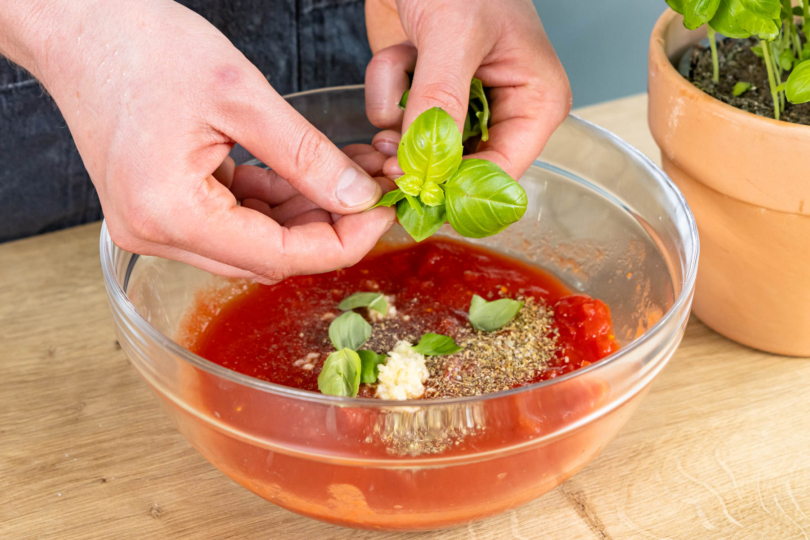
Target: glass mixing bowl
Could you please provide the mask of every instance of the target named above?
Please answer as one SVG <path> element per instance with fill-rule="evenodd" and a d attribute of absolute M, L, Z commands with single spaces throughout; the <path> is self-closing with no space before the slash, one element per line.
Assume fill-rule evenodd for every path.
<path fill-rule="evenodd" d="M 604 130 L 571 115 L 556 132 L 537 161 L 520 181 L 529 195 L 529 208 L 521 221 L 499 235 L 474 242 L 545 268 L 570 286 L 609 303 L 622 349 L 608 358 L 556 379 L 491 395 L 450 400 L 398 402 L 332 397 L 264 382 L 215 365 L 181 347 L 183 324 L 190 306 L 208 301 L 211 307 L 245 286 L 173 261 L 132 254 L 115 247 L 104 227 L 100 244 L 103 272 L 119 341 L 135 367 L 153 389 L 179 430 L 212 464 L 247 489 L 291 511 L 344 526 L 394 530 L 432 529 L 457 525 L 510 509 L 544 494 L 580 470 L 604 448 L 630 416 L 681 340 L 693 295 L 699 248 L 696 225 L 684 198 L 663 172 L 637 151 Z M 376 131 L 365 118 L 362 86 L 320 90 L 288 96 L 289 103 L 340 146 L 370 140 Z M 408 242 L 398 225 L 384 239 L 388 242 Z M 232 154 L 237 164 L 251 161 L 253 157 L 237 146 Z M 439 234 L 454 236 L 446 225 Z"/>

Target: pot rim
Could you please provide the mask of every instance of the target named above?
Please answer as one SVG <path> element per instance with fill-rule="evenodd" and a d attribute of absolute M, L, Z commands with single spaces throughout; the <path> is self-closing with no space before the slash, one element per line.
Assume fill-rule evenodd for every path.
<path fill-rule="evenodd" d="M 741 122 L 758 122 L 757 130 L 794 138 L 806 138 L 810 143 L 810 126 L 792 123 L 762 116 L 736 108 L 713 97 L 697 88 L 678 72 L 667 55 L 665 49 L 665 33 L 672 23 L 682 24 L 683 17 L 671 8 L 667 8 L 658 19 L 652 31 L 650 43 L 650 60 L 658 65 L 660 73 L 678 90 L 692 98 L 700 101 L 702 106 L 710 109 L 713 114 L 730 121 Z M 695 34 L 696 37 L 701 35 L 700 29 L 689 31 L 684 28 L 685 31 Z M 794 133 L 785 133 L 790 131 Z"/>

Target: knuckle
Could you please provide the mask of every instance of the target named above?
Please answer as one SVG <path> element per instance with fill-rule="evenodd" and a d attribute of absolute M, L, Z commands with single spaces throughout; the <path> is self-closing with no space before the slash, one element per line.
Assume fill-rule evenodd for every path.
<path fill-rule="evenodd" d="M 329 146 L 321 134 L 314 129 L 307 126 L 303 131 L 298 139 L 298 145 L 295 151 L 295 169 L 299 175 L 305 175 L 318 169 L 327 160 L 329 153 Z"/>
<path fill-rule="evenodd" d="M 422 88 L 421 95 L 422 99 L 432 106 L 440 106 L 453 116 L 462 116 L 466 110 L 466 106 L 463 100 L 460 96 L 465 96 L 469 91 L 466 87 L 463 89 L 456 83 L 448 81 L 441 81 L 429 83 Z"/>

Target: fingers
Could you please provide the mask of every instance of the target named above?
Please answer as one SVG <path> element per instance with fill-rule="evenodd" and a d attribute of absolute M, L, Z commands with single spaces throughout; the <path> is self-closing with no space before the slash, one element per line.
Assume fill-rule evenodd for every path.
<path fill-rule="evenodd" d="M 481 33 L 476 19 L 477 13 L 466 16 L 461 13 L 451 13 L 444 15 L 440 12 L 428 17 L 424 17 L 417 31 L 416 42 L 419 53 L 402 125 L 403 134 L 418 115 L 433 107 L 441 107 L 454 119 L 460 131 L 463 129 L 468 104 L 471 80 L 482 61 L 491 48 L 492 37 L 485 32 Z M 452 32 L 456 39 L 448 44 L 448 32 Z"/>
<path fill-rule="evenodd" d="M 229 155 L 213 173 L 213 176 L 226 187 L 230 188 L 232 184 L 235 167 L 235 162 Z"/>
<path fill-rule="evenodd" d="M 389 157 L 396 156 L 401 136 L 399 132 L 392 130 L 384 130 L 376 134 L 372 140 L 372 147 L 379 152 Z"/>
<path fill-rule="evenodd" d="M 382 49 L 375 54 L 366 69 L 365 86 L 366 113 L 371 123 L 375 126 L 383 129 L 400 127 L 402 121 L 403 113 L 399 106 L 400 100 L 411 83 L 408 74 L 414 71 L 416 64 L 417 50 L 411 43 L 403 43 Z"/>
<path fill-rule="evenodd" d="M 299 194 L 295 188 L 273 171 L 250 165 L 242 165 L 234 169 L 233 181 L 230 187 L 232 193 L 237 200 L 251 199 L 257 199 L 274 206 L 281 204 Z"/>
<path fill-rule="evenodd" d="M 544 61 L 535 63 L 531 69 L 525 69 L 526 80 L 512 81 L 516 85 L 498 87 L 496 83 L 505 83 L 508 76 L 504 73 L 486 73 L 482 76 L 491 75 L 494 87 L 489 90 L 491 115 L 488 141 L 479 143 L 476 153 L 470 156 L 495 162 L 514 178 L 519 178 L 539 155 L 551 135 L 567 116 L 571 107 L 571 92 L 565 72 L 548 44 L 549 51 Z M 538 53 L 535 57 L 543 57 Z"/>
<path fill-rule="evenodd" d="M 221 68 L 211 85 L 217 98 L 214 103 L 218 117 L 214 121 L 214 127 L 243 146 L 306 197 L 328 211 L 344 214 L 362 211 L 376 203 L 382 194 L 376 182 L 307 121 L 273 90 L 259 71 L 253 68 L 241 70 L 234 67 Z"/>
<path fill-rule="evenodd" d="M 367 212 L 344 216 L 333 226 L 322 219 L 326 213 L 316 214 L 307 211 L 289 228 L 280 225 L 262 213 L 245 206 L 237 206 L 233 195 L 211 176 L 200 189 L 195 201 L 187 207 L 175 209 L 183 218 L 173 227 L 172 237 L 168 243 L 186 251 L 192 251 L 202 257 L 244 270 L 270 281 L 277 281 L 291 275 L 323 272 L 355 264 L 374 246 L 379 238 L 394 222 L 395 212 L 388 208 L 378 208 Z"/>

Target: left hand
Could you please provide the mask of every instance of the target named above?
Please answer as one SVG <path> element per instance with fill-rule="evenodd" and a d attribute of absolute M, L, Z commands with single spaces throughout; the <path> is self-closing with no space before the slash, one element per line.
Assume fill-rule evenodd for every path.
<path fill-rule="evenodd" d="M 374 55 L 366 71 L 366 110 L 371 123 L 385 130 L 375 137 L 373 144 L 380 153 L 395 157 L 400 135 L 420 113 L 432 107 L 441 107 L 452 116 L 461 131 L 467 111 L 470 82 L 474 76 L 480 79 L 488 90 L 491 112 L 488 142 L 480 142 L 474 157 L 496 162 L 513 178 L 519 178 L 537 157 L 548 139 L 571 109 L 571 95 L 567 77 L 544 31 L 531 0 L 366 0 L 366 20 L 370 44 Z M 414 74 L 406 110 L 402 112 L 397 105 L 409 84 L 409 72 Z M 395 176 L 401 173 L 393 157 L 384 166 L 384 174 Z"/>

